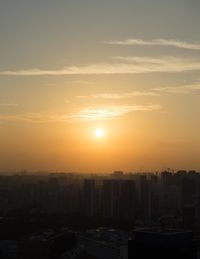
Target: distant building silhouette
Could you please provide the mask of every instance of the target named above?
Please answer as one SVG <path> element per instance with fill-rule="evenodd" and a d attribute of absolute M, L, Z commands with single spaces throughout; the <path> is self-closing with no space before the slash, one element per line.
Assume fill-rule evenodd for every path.
<path fill-rule="evenodd" d="M 91 179 L 85 179 L 84 182 L 83 192 L 84 194 L 83 199 L 84 197 L 84 209 L 83 207 L 84 215 L 90 217 L 91 217 L 95 215 L 95 184 L 95 180 Z"/>

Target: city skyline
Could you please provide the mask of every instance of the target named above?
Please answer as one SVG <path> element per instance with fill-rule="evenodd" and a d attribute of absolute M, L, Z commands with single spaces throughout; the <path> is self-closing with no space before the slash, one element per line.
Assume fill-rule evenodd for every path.
<path fill-rule="evenodd" d="M 0 2 L 0 28 L 1 34 L 0 55 L 1 59 L 0 70 L 0 171 L 13 171 L 25 169 L 32 171 L 44 171 L 111 172 L 117 169 L 125 171 L 161 171 L 167 168 L 200 170 L 199 158 L 200 148 L 200 121 L 199 117 L 200 105 L 200 61 L 199 10 L 200 4 L 196 1 L 177 0 L 173 1 L 145 0 L 124 1 L 114 0 L 57 1 L 47 0 L 38 1 L 16 0 L 15 2 L 7 1 Z"/>

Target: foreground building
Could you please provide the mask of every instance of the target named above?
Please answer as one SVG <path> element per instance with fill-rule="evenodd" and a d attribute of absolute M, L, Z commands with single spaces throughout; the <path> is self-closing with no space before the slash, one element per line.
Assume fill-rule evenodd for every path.
<path fill-rule="evenodd" d="M 188 231 L 180 231 L 168 230 L 162 231 L 154 229 L 155 230 L 147 229 L 135 231 L 133 233 L 132 239 L 128 241 L 128 258 L 132 259 L 143 258 L 166 259 L 175 259 L 179 258 L 184 259 L 197 259 L 197 251 L 196 244 L 193 240 L 192 232 Z"/>
<path fill-rule="evenodd" d="M 164 259 L 197 259 L 197 249 L 196 244 L 193 240 L 192 232 L 188 231 L 163 230 L 159 229 L 142 229 L 136 230 L 131 233 L 127 233 L 119 230 L 112 229 L 100 228 L 100 229 L 89 231 L 85 233 L 81 233 L 79 236 L 79 244 L 83 246 L 85 250 L 86 255 L 91 256 L 98 259 L 141 259 L 145 258 Z"/>

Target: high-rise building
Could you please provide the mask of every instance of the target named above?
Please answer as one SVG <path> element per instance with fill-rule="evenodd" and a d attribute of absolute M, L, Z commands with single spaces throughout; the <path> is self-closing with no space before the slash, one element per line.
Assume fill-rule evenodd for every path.
<path fill-rule="evenodd" d="M 84 215 L 90 217 L 94 216 L 95 212 L 95 180 L 93 179 L 86 179 L 85 178 L 84 183 L 83 194 L 84 192 L 83 199 L 84 199 L 83 204 L 84 208 L 83 206 Z"/>

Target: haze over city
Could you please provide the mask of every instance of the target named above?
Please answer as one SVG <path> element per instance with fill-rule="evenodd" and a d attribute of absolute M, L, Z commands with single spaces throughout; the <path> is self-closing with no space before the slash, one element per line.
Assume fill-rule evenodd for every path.
<path fill-rule="evenodd" d="M 200 103 L 200 45 L 199 26 L 200 22 L 199 9 L 200 5 L 199 1 L 173 0 L 164 1 L 156 0 L 100 0 L 56 0 L 17 0 L 15 1 L 0 1 L 0 30 L 1 34 L 0 57 L 0 171 L 18 171 L 24 169 L 35 171 L 39 170 L 85 172 L 111 172 L 115 170 L 134 171 L 161 171 L 167 168 L 200 170 L 199 160 L 200 146 L 200 121 L 199 117 Z"/>

